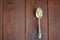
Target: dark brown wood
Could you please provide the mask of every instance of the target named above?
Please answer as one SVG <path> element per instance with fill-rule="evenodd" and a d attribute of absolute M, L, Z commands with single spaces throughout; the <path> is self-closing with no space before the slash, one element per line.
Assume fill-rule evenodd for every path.
<path fill-rule="evenodd" d="M 38 33 L 38 22 L 37 24 L 38 20 L 35 16 L 35 11 L 37 7 L 41 7 L 44 13 L 44 15 L 42 19 L 41 18 L 41 23 L 42 35 L 42 40 L 48 40 L 48 29 L 47 25 L 48 27 L 47 22 L 47 0 L 26 0 L 26 40 L 38 40 L 38 35 L 37 37 Z"/>
<path fill-rule="evenodd" d="M 25 40 L 25 0 L 4 0 L 4 8 L 3 21 L 3 30 L 4 28 L 3 33 L 3 40 Z"/>
<path fill-rule="evenodd" d="M 60 40 L 60 0 L 49 0 L 49 5 L 48 3 L 49 11 L 49 40 Z"/>
<path fill-rule="evenodd" d="M 2 12 L 3 4 L 3 0 L 0 0 L 0 40 L 2 40 Z"/>

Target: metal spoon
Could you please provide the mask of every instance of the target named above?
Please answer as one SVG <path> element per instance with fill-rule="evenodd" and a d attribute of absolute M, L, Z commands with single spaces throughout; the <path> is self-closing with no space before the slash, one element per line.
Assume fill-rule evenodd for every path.
<path fill-rule="evenodd" d="M 39 30 L 38 36 L 40 40 L 41 38 L 41 32 L 40 21 L 43 15 L 43 12 L 41 8 L 39 6 L 36 11 L 36 17 L 38 18 L 38 22 Z"/>

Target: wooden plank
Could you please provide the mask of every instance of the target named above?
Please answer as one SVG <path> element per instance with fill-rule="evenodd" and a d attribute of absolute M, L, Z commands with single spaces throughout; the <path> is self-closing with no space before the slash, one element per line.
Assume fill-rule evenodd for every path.
<path fill-rule="evenodd" d="M 41 18 L 41 23 L 42 35 L 42 40 L 48 40 L 48 31 L 47 27 L 48 29 L 47 25 L 48 27 L 47 22 L 47 0 L 26 0 L 26 40 L 38 40 L 38 35 L 37 37 L 38 33 L 38 21 L 36 17 L 35 16 L 35 11 L 37 7 L 41 7 L 44 13 L 44 15 L 42 19 Z"/>
<path fill-rule="evenodd" d="M 3 0 L 0 0 L 0 40 L 2 40 L 2 12 L 3 8 L 2 10 L 3 6 Z"/>
<path fill-rule="evenodd" d="M 48 3 L 49 11 L 49 40 L 60 40 L 60 30 L 59 32 L 60 28 L 60 0 L 49 0 L 49 5 Z"/>
<path fill-rule="evenodd" d="M 25 40 L 25 0 L 4 0 L 4 10 L 3 19 L 3 23 L 4 27 L 3 25 L 4 29 L 3 32 L 4 36 L 3 34 L 3 40 Z"/>

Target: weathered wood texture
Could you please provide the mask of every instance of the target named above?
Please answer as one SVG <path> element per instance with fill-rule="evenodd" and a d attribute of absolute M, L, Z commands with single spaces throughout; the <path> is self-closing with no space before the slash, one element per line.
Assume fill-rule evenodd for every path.
<path fill-rule="evenodd" d="M 49 0 L 48 4 L 49 12 L 48 10 L 49 14 L 49 40 L 60 40 L 60 0 Z"/>
<path fill-rule="evenodd" d="M 0 40 L 2 40 L 2 16 L 3 4 L 3 0 L 0 0 Z"/>
<path fill-rule="evenodd" d="M 25 40 L 25 0 L 4 0 L 4 7 L 3 20 L 3 40 Z"/>
<path fill-rule="evenodd" d="M 47 0 L 26 0 L 26 40 L 38 40 L 38 35 L 37 37 L 38 33 L 38 20 L 35 15 L 36 8 L 41 7 L 43 11 L 44 15 L 42 19 L 41 18 L 41 23 L 42 35 L 42 40 L 48 40 L 48 32 L 47 27 L 48 29 L 47 25 L 48 27 L 47 22 Z"/>

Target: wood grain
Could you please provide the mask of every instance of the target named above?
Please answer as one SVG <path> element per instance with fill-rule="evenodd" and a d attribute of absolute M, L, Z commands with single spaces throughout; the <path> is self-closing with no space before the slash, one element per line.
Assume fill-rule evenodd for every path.
<path fill-rule="evenodd" d="M 25 40 L 25 0 L 4 0 L 4 8 L 3 21 L 3 30 L 4 28 L 3 33 L 3 40 Z"/>
<path fill-rule="evenodd" d="M 2 16 L 3 4 L 3 0 L 0 0 L 0 40 L 2 40 Z"/>
<path fill-rule="evenodd" d="M 41 23 L 42 35 L 42 40 L 48 40 L 48 31 L 47 18 L 47 0 L 26 0 L 26 40 L 38 40 L 38 35 L 37 37 L 38 33 L 38 20 L 35 15 L 35 12 L 37 7 L 41 7 L 44 13 L 44 15 L 42 19 L 41 18 Z"/>
<path fill-rule="evenodd" d="M 49 40 L 60 40 L 60 0 L 49 0 L 49 5 L 48 3 L 49 11 Z"/>

